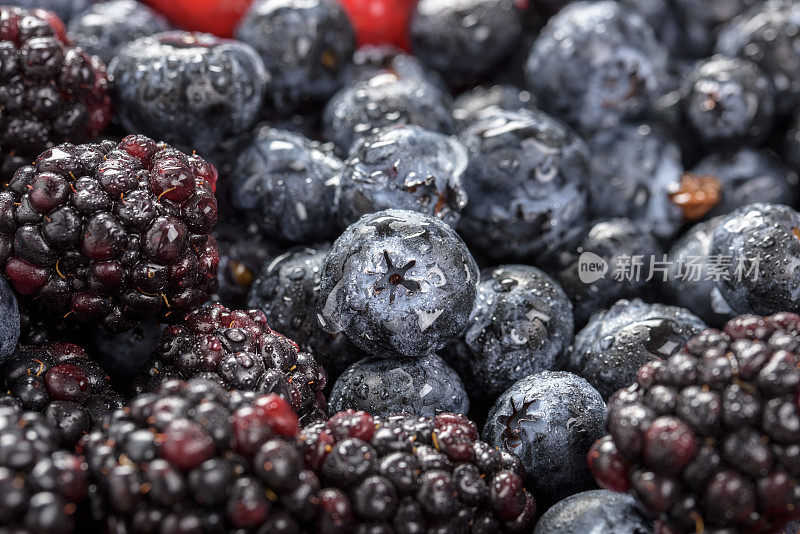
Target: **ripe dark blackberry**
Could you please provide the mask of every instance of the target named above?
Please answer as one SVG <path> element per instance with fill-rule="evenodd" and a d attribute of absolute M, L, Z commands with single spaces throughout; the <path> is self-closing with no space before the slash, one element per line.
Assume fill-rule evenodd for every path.
<path fill-rule="evenodd" d="M 211 381 L 195 380 L 189 382 L 169 381 L 156 393 L 144 394 L 133 399 L 127 409 L 115 411 L 82 440 L 77 450 L 85 456 L 91 477 L 92 508 L 98 525 L 94 531 L 122 532 L 254 532 L 261 526 L 260 532 L 299 532 L 308 512 L 315 512 L 319 482 L 315 474 L 304 468 L 302 452 L 296 438 L 299 431 L 298 419 L 284 400 L 274 395 L 260 396 L 253 392 L 230 393 Z"/>
<path fill-rule="evenodd" d="M 92 138 L 108 124 L 111 114 L 106 70 L 100 60 L 72 46 L 66 37 L 63 23 L 51 12 L 43 10 L 27 10 L 15 7 L 0 7 L 0 107 L 3 111 L 0 121 L 0 177 L 7 181 L 18 168 L 32 159 L 45 148 L 64 141 L 82 142 Z"/>
<path fill-rule="evenodd" d="M 166 379 L 178 377 L 184 379 L 199 377 L 216 381 L 227 389 L 279 394 L 288 400 L 295 411 L 306 424 L 325 418 L 325 398 L 322 391 L 327 381 L 326 372 L 316 362 L 311 354 L 299 351 L 297 343 L 270 329 L 264 312 L 256 310 L 244 311 L 230 310 L 219 304 L 211 304 L 198 309 L 187 315 L 184 322 L 166 328 L 146 370 L 135 386 L 137 391 L 157 389 Z"/>
<path fill-rule="evenodd" d="M 404 415 L 374 417 L 364 412 L 348 410 L 333 415 L 329 421 L 307 427 L 301 434 L 306 465 L 316 471 L 336 507 L 323 504 L 318 524 L 326 527 L 335 523 L 341 532 L 468 532 L 477 533 L 530 531 L 537 503 L 523 485 L 524 470 L 515 455 L 498 450 L 479 440 L 476 425 L 463 415 L 441 414 L 433 418 Z"/>
<path fill-rule="evenodd" d="M 69 343 L 53 343 L 42 346 L 20 346 L 0 368 L 0 385 L 3 393 L 16 399 L 23 409 L 42 413 L 57 435 L 61 443 L 68 445 L 74 444 L 97 422 L 107 413 L 122 406 L 123 398 L 111 388 L 111 381 L 107 374 L 96 362 L 89 358 L 86 352 L 81 346 Z"/>
<path fill-rule="evenodd" d="M 18 406 L 4 404 L 0 406 L 0 523 L 4 532 L 15 532 L 61 534 L 70 534 L 75 531 L 78 506 L 85 498 L 87 489 L 88 467 L 82 460 L 60 447 L 57 433 L 50 423 L 40 414 L 21 410 Z"/>
<path fill-rule="evenodd" d="M 707 330 L 690 339 L 681 352 L 662 362 L 651 362 L 641 367 L 634 384 L 616 393 L 609 402 L 608 435 L 594 445 L 588 455 L 589 466 L 598 482 L 609 490 L 630 491 L 643 507 L 665 527 L 664 532 L 722 531 L 729 532 L 773 532 L 800 514 L 800 405 L 800 357 L 800 316 L 786 312 L 767 317 L 744 315 L 728 321 L 723 331 Z"/>
<path fill-rule="evenodd" d="M 110 141 L 84 145 L 63 144 L 42 153 L 31 166 L 22 166 L 0 194 L 0 265 L 13 288 L 27 305 L 51 316 L 63 317 L 82 323 L 99 324 L 110 330 L 125 330 L 144 317 L 156 315 L 176 319 L 203 302 L 217 289 L 218 254 L 214 240 L 208 237 L 218 214 L 213 189 L 216 183 L 216 170 L 197 155 L 189 156 L 143 136 L 128 136 L 117 145 Z"/>

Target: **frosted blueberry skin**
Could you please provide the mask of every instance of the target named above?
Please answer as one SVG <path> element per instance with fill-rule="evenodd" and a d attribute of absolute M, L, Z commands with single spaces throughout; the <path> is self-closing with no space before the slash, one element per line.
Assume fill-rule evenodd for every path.
<path fill-rule="evenodd" d="M 467 205 L 467 196 L 462 187 L 462 177 L 468 162 L 466 149 L 456 139 L 415 126 L 401 125 L 378 129 L 371 135 L 355 143 L 351 149 L 340 174 L 337 198 L 340 218 L 345 226 L 357 221 L 362 215 L 390 208 L 413 210 L 438 218 L 453 227 L 457 225 L 462 209 Z"/>
<path fill-rule="evenodd" d="M 15 295 L 4 278 L 0 282 L 0 364 L 14 351 L 19 340 L 21 331 L 20 322 L 20 315 L 17 301 Z"/>
<path fill-rule="evenodd" d="M 589 179 L 589 153 L 586 144 L 573 130 L 558 120 L 540 111 L 522 110 L 510 111 L 498 110 L 474 122 L 458 135 L 468 151 L 470 159 L 464 178 L 464 186 L 469 198 L 473 199 L 463 211 L 459 229 L 475 248 L 493 258 L 527 259 L 540 253 L 562 240 L 564 236 L 587 218 L 587 183 Z"/>
<path fill-rule="evenodd" d="M 710 326 L 720 328 L 732 317 L 732 312 L 713 279 L 709 277 L 709 258 L 713 233 L 722 218 L 718 217 L 697 224 L 675 241 L 668 255 L 669 268 L 667 281 L 663 285 L 665 294 L 676 304 L 694 313 Z"/>
<path fill-rule="evenodd" d="M 553 279 L 535 267 L 523 265 L 509 265 L 482 272 L 474 307 L 464 333 L 448 347 L 448 360 L 464 379 L 471 399 L 492 402 L 517 380 L 534 373 L 555 368 L 557 361 L 572 341 L 573 327 L 572 306 L 566 294 Z"/>
<path fill-rule="evenodd" d="M 352 342 L 370 354 L 390 356 L 420 357 L 440 349 L 459 334 L 465 327 L 474 302 L 479 276 L 478 267 L 466 246 L 452 228 L 438 219 L 415 212 L 403 210 L 385 210 L 365 216 L 347 228 L 333 244 L 323 267 L 317 313 L 322 328 L 330 333 L 344 333 Z"/>
<path fill-rule="evenodd" d="M 482 438 L 491 445 L 516 454 L 525 465 L 527 485 L 539 503 L 551 504 L 572 494 L 596 487 L 586 464 L 586 455 L 591 445 L 604 434 L 606 406 L 600 394 L 585 380 L 571 373 L 560 371 L 545 371 L 521 379 L 500 396 L 489 413 Z"/>
<path fill-rule="evenodd" d="M 716 227 L 712 239 L 711 254 L 729 258 L 730 266 L 725 267 L 729 280 L 720 279 L 716 284 L 725 300 L 729 305 L 734 315 L 746 314 L 769 315 L 781 311 L 800 312 L 800 286 L 798 282 L 800 269 L 800 213 L 787 206 L 772 204 L 756 203 L 739 209 L 724 217 Z M 738 265 L 742 265 L 743 273 L 740 281 L 736 271 Z M 757 267 L 758 276 L 746 272 Z"/>
<path fill-rule="evenodd" d="M 504 110 L 536 109 L 536 99 L 530 92 L 509 84 L 478 86 L 462 94 L 455 100 L 453 114 L 460 130 L 464 128 L 485 114 L 492 113 L 499 109 Z"/>
<path fill-rule="evenodd" d="M 532 534 L 597 534 L 612 532 L 616 534 L 650 534 L 653 528 L 652 521 L 638 509 L 635 499 L 630 494 L 603 490 L 592 490 L 573 495 L 560 501 L 546 511 L 539 520 Z"/>
<path fill-rule="evenodd" d="M 342 76 L 345 86 L 368 80 L 376 75 L 390 73 L 401 79 L 415 79 L 425 81 L 443 89 L 445 88 L 444 82 L 439 74 L 421 63 L 418 58 L 392 45 L 366 45 L 358 48 L 354 54 L 351 62 L 344 66 Z"/>
<path fill-rule="evenodd" d="M 595 217 L 625 217 L 642 230 L 649 232 L 662 241 L 668 241 L 677 234 L 684 221 L 681 209 L 670 201 L 669 193 L 674 185 L 680 182 L 683 171 L 679 146 L 660 128 L 646 124 L 625 125 L 600 131 L 588 140 L 591 153 L 591 177 L 589 181 L 590 208 Z"/>
<path fill-rule="evenodd" d="M 340 230 L 334 201 L 339 172 L 342 166 L 341 160 L 321 150 L 319 146 L 300 134 L 263 126 L 254 133 L 251 140 L 239 153 L 232 178 L 231 199 L 233 206 L 251 218 L 268 237 L 298 243 L 311 243 L 333 238 Z"/>
<path fill-rule="evenodd" d="M 417 359 L 372 357 L 358 361 L 346 369 L 333 385 L 328 404 L 328 413 L 335 413 L 346 409 L 363 410 L 375 416 L 385 416 L 397 413 L 405 413 L 422 416 L 432 417 L 440 413 L 467 413 L 470 403 L 463 384 L 457 373 L 435 354 L 429 354 Z"/>
<path fill-rule="evenodd" d="M 706 328 L 705 323 L 687 310 L 673 306 L 646 303 L 639 299 L 619 301 L 609 308 L 593 315 L 585 327 L 577 333 L 565 366 L 567 370 L 585 378 L 607 399 L 615 392 L 633 383 L 640 367 L 647 362 L 666 358 L 678 352 L 693 335 Z"/>
<path fill-rule="evenodd" d="M 735 17 L 745 12 L 754 5 L 763 3 L 765 0 L 674 0 L 671 9 L 677 13 L 682 24 L 685 38 L 689 42 L 685 44 L 686 54 L 683 55 L 697 58 L 711 56 L 716 39 L 721 27 Z"/>
<path fill-rule="evenodd" d="M 283 115 L 295 111 L 304 103 L 325 102 L 341 85 L 341 71 L 349 63 L 356 48 L 354 29 L 340 4 L 335 0 L 257 0 L 250 6 L 235 33 L 237 39 L 252 46 L 262 58 L 267 74 L 265 97 L 265 107 L 268 114 Z"/>
<path fill-rule="evenodd" d="M 663 92 L 667 75 L 668 54 L 652 29 L 639 14 L 613 1 L 574 1 L 549 20 L 532 47 L 526 67 L 528 85 L 543 107 L 583 131 L 595 131 L 647 116 L 653 112 L 655 101 Z"/>
<path fill-rule="evenodd" d="M 189 151 L 210 152 L 228 138 L 248 131 L 255 122 L 261 107 L 265 72 L 261 59 L 249 45 L 236 41 L 217 38 L 209 34 L 169 31 L 138 39 L 122 47 L 109 66 L 109 76 L 114 79 L 115 112 L 126 131 L 141 133 L 160 139 Z"/>

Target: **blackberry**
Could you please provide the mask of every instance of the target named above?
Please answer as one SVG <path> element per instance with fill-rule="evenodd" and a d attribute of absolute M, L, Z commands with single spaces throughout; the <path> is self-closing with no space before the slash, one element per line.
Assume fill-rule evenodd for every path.
<path fill-rule="evenodd" d="M 504 391 L 518 380 L 530 374 L 555 368 L 572 340 L 573 334 L 572 306 L 566 294 L 555 281 L 537 268 L 523 265 L 506 265 L 482 272 L 475 304 L 464 332 L 448 349 L 448 359 L 464 379 L 472 400 L 484 400 L 491 404 Z"/>
<path fill-rule="evenodd" d="M 264 311 L 269 325 L 292 339 L 299 340 L 304 350 L 308 350 L 325 369 L 329 377 L 329 382 L 335 380 L 349 365 L 366 356 L 342 334 L 329 334 L 321 329 L 317 319 L 316 308 L 322 282 L 321 277 L 323 266 L 330 248 L 327 244 L 314 247 L 295 247 L 264 262 L 263 267 L 256 275 L 247 298 L 247 307 Z"/>
<path fill-rule="evenodd" d="M 411 124 L 433 131 L 445 134 L 453 134 L 455 127 L 452 112 L 452 100 L 449 95 L 433 84 L 419 79 L 402 77 L 392 72 L 385 72 L 344 87 L 330 99 L 323 113 L 323 137 L 333 143 L 339 154 L 346 154 L 354 143 L 367 135 L 374 129 L 395 124 Z"/>
<path fill-rule="evenodd" d="M 3 404 L 0 408 L 0 508 L 0 522 L 6 532 L 23 532 L 57 534 L 69 534 L 76 531 L 80 506 L 85 499 L 88 485 L 88 468 L 82 460 L 66 450 L 60 447 L 57 432 L 41 414 L 21 410 L 18 406 Z"/>
<path fill-rule="evenodd" d="M 417 57 L 406 53 L 402 50 L 390 45 L 367 45 L 359 48 L 353 55 L 352 61 L 344 66 L 342 76 L 345 86 L 368 80 L 376 75 L 388 73 L 393 74 L 400 79 L 416 79 L 423 80 L 444 89 L 444 82 L 436 71 L 431 70 L 421 63 Z"/>
<path fill-rule="evenodd" d="M 585 462 L 586 454 L 592 444 L 603 435 L 606 407 L 600 394 L 584 379 L 567 372 L 544 371 L 523 378 L 510 387 L 497 401 L 489 413 L 483 432 L 483 439 L 497 449 L 515 454 L 520 458 L 526 473 L 527 485 L 539 503 L 549 505 L 572 494 L 594 488 L 593 481 Z"/>
<path fill-rule="evenodd" d="M 613 532 L 621 534 L 644 534 L 652 532 L 652 522 L 637 507 L 635 499 L 629 495 L 603 490 L 592 490 L 573 495 L 561 501 L 544 512 L 532 534 L 586 534 L 604 532 Z"/>
<path fill-rule="evenodd" d="M 19 346 L 0 368 L 0 386 L 5 394 L 17 400 L 23 409 L 41 413 L 62 444 L 73 445 L 98 421 L 107 413 L 122 406 L 123 400 L 120 394 L 112 389 L 110 379 L 104 370 L 88 356 L 86 351 L 79 345 L 59 342 L 41 346 Z"/>
<path fill-rule="evenodd" d="M 323 504 L 318 526 L 329 526 L 338 515 L 337 532 L 471 532 L 477 534 L 496 532 L 530 532 L 537 503 L 524 487 L 519 459 L 512 454 L 498 451 L 480 440 L 474 423 L 462 415 L 441 414 L 433 418 L 404 414 L 381 417 L 358 411 L 348 410 L 333 415 L 329 421 L 305 428 L 300 436 L 307 465 L 318 473 L 323 484 L 330 487 L 323 491 L 337 506 Z"/>
<path fill-rule="evenodd" d="M 466 246 L 453 229 L 440 220 L 420 213 L 403 210 L 386 210 L 366 215 L 352 225 L 334 242 L 323 267 L 317 312 L 320 325 L 329 333 L 343 333 L 364 351 L 383 356 L 419 357 L 442 348 L 460 332 L 466 324 L 474 302 L 479 275 L 477 265 Z"/>
<path fill-rule="evenodd" d="M 707 330 L 692 338 L 680 352 L 663 361 L 647 363 L 639 370 L 635 383 L 617 392 L 609 402 L 608 423 L 609 435 L 598 441 L 588 455 L 589 466 L 598 482 L 608 489 L 630 492 L 667 532 L 695 532 L 697 528 L 718 532 L 773 532 L 800 513 L 800 471 L 797 460 L 800 441 L 800 409 L 796 403 L 800 390 L 800 362 L 796 353 L 800 347 L 800 317 L 788 312 L 767 317 L 746 315 L 729 320 L 723 331 Z"/>
<path fill-rule="evenodd" d="M 536 100 L 530 92 L 511 85 L 502 84 L 479 86 L 462 94 L 455 100 L 453 114 L 458 123 L 459 129 L 463 129 L 476 120 L 480 119 L 484 114 L 491 113 L 498 109 L 507 110 L 536 109 Z"/>
<path fill-rule="evenodd" d="M 325 102 L 341 86 L 341 70 L 351 59 L 356 47 L 354 30 L 341 5 L 335 0 L 290 0 L 284 1 L 258 0 L 253 3 L 236 31 L 236 38 L 252 46 L 261 57 L 266 68 L 266 106 L 268 115 L 285 115 L 309 104 Z"/>
<path fill-rule="evenodd" d="M 136 390 L 155 390 L 166 380 L 177 377 L 186 380 L 196 377 L 212 380 L 229 389 L 243 391 L 254 391 L 260 394 L 275 393 L 285 398 L 305 423 L 324 418 L 325 400 L 322 391 L 328 381 L 324 369 L 317 364 L 312 355 L 299 350 L 295 342 L 270 329 L 263 312 L 256 310 L 245 311 L 230 310 L 217 303 L 200 308 L 187 315 L 183 323 L 169 326 L 165 328 L 147 369 L 139 379 Z"/>
<path fill-rule="evenodd" d="M 251 141 L 241 149 L 236 161 L 231 188 L 231 199 L 233 206 L 258 225 L 264 234 L 270 238 L 302 243 L 321 241 L 332 238 L 340 233 L 334 201 L 338 173 L 342 167 L 342 162 L 336 157 L 325 152 L 316 144 L 299 134 L 263 126 L 255 132 Z"/>
<path fill-rule="evenodd" d="M 249 45 L 204 34 L 176 31 L 170 31 L 140 38 L 123 46 L 108 67 L 114 81 L 116 115 L 127 132 L 139 132 L 162 139 L 183 149 L 210 152 L 228 138 L 248 131 L 257 119 L 261 106 L 265 74 L 262 61 Z"/>
<path fill-rule="evenodd" d="M 72 46 L 65 36 L 63 23 L 51 12 L 42 10 L 31 11 L 16 7 L 1 7 L 0 12 L 0 107 L 3 111 L 0 121 L 0 176 L 7 182 L 19 167 L 29 162 L 43 149 L 65 141 L 82 142 L 91 138 L 105 128 L 111 116 L 106 69 L 99 59 Z"/>
<path fill-rule="evenodd" d="M 69 37 L 86 52 L 98 56 L 107 64 L 115 57 L 122 46 L 139 38 L 168 30 L 170 26 L 165 18 L 150 8 L 134 0 L 111 0 L 95 4 L 68 22 L 67 29 Z"/>
<path fill-rule="evenodd" d="M 488 73 L 510 55 L 514 48 L 519 44 L 522 31 L 521 13 L 513 0 L 421 0 L 417 5 L 409 27 L 411 45 L 415 55 L 425 64 L 441 73 L 449 83 L 457 87 L 468 84 Z"/>
<path fill-rule="evenodd" d="M 346 409 L 364 410 L 377 415 L 386 415 L 394 413 L 405 413 L 431 417 L 442 412 L 468 413 L 470 406 L 470 401 L 464 386 L 456 371 L 449 367 L 442 358 L 433 353 L 419 358 L 369 357 L 354 363 L 341 374 L 334 384 L 330 395 L 328 412 L 332 413 Z"/>
<path fill-rule="evenodd" d="M 0 194 L 0 202 L 4 215 L 0 223 L 0 265 L 14 290 L 28 305 L 51 316 L 67 316 L 70 321 L 98 324 L 112 331 L 128 329 L 142 318 L 155 315 L 177 318 L 203 302 L 216 290 L 218 254 L 214 241 L 208 237 L 218 215 L 213 190 L 216 183 L 216 170 L 197 155 L 188 156 L 170 147 L 142 136 L 128 136 L 116 145 L 112 141 L 83 145 L 63 144 L 41 153 L 32 166 L 23 166 Z"/>
<path fill-rule="evenodd" d="M 340 175 L 337 196 L 339 215 L 345 225 L 353 224 L 363 215 L 389 208 L 406 209 L 420 212 L 439 218 L 453 227 L 457 226 L 461 211 L 467 205 L 467 196 L 462 187 L 461 180 L 468 163 L 467 152 L 461 143 L 450 137 L 415 126 L 400 125 L 379 129 L 369 136 L 357 141 L 351 148 Z"/>
<path fill-rule="evenodd" d="M 639 299 L 621 300 L 606 310 L 596 313 L 576 336 L 566 363 L 566 369 L 585 378 L 606 398 L 616 391 L 632 382 L 639 367 L 649 361 L 664 359 L 679 351 L 682 345 L 692 336 L 707 327 L 700 319 L 684 309 L 672 306 L 645 303 Z"/>
<path fill-rule="evenodd" d="M 459 138 L 468 150 L 470 161 L 463 180 L 468 197 L 474 199 L 463 211 L 459 229 L 474 247 L 493 258 L 527 259 L 558 243 L 574 227 L 586 218 L 587 186 L 589 179 L 589 153 L 586 144 L 572 129 L 556 119 L 540 111 L 520 110 L 515 111 L 497 110 L 472 123 L 460 133 Z"/>

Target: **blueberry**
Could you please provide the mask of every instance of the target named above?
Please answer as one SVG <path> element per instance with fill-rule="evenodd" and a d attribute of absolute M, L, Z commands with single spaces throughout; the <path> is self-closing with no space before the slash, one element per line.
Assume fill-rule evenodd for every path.
<path fill-rule="evenodd" d="M 247 131 L 256 120 L 261 104 L 265 74 L 262 62 L 254 50 L 246 44 L 217 38 L 211 35 L 172 31 L 138 39 L 122 47 L 109 66 L 109 72 L 114 80 L 116 112 L 124 128 L 132 132 L 141 132 L 189 150 L 209 151 L 229 137 Z"/>
<path fill-rule="evenodd" d="M 0 363 L 2 363 L 14 350 L 20 337 L 20 315 L 17 301 L 15 295 L 4 278 L 0 282 Z"/>
<path fill-rule="evenodd" d="M 458 123 L 459 129 L 463 129 L 474 121 L 487 114 L 493 113 L 497 110 L 507 110 L 536 109 L 536 100 L 530 92 L 508 84 L 478 86 L 462 94 L 455 100 L 453 114 Z"/>
<path fill-rule="evenodd" d="M 107 64 L 115 57 L 119 49 L 124 45 L 139 38 L 152 35 L 169 29 L 169 24 L 164 17 L 140 2 L 133 0 L 112 0 L 94 5 L 70 21 L 67 27 L 69 37 L 87 53 L 98 56 Z"/>
<path fill-rule="evenodd" d="M 565 293 L 553 279 L 535 267 L 523 265 L 507 265 L 483 272 L 474 307 L 463 335 L 450 346 L 448 359 L 463 378 L 473 401 L 480 399 L 491 403 L 516 381 L 530 374 L 555 368 L 557 362 L 572 340 L 573 328 L 572 307 Z"/>
<path fill-rule="evenodd" d="M 638 509 L 635 499 L 628 494 L 602 490 L 593 490 L 576 494 L 560 501 L 546 511 L 537 524 L 533 534 L 597 534 L 603 532 L 613 532 L 619 534 L 643 534 L 652 532 L 652 521 Z"/>
<path fill-rule="evenodd" d="M 717 55 L 697 63 L 689 74 L 683 101 L 683 111 L 687 122 L 701 142 L 710 146 L 723 146 L 728 150 L 737 145 L 758 144 L 768 136 L 772 128 L 775 112 L 775 91 L 771 81 L 756 64 L 746 59 L 732 58 Z"/>
<path fill-rule="evenodd" d="M 703 321 L 685 309 L 661 304 L 648 304 L 639 299 L 619 301 L 609 308 L 593 315 L 585 327 L 577 333 L 567 360 L 566 369 L 583 377 L 591 383 L 606 399 L 616 391 L 633 383 L 640 367 L 647 362 L 666 358 L 678 352 L 693 335 L 707 327 Z"/>
<path fill-rule="evenodd" d="M 528 258 L 541 252 L 561 239 L 573 227 L 583 222 L 586 216 L 587 193 L 586 188 L 589 177 L 589 156 L 587 146 L 574 131 L 558 120 L 540 111 L 523 110 L 511 111 L 498 110 L 469 125 L 459 136 L 469 152 L 470 160 L 464 179 L 464 185 L 469 197 L 476 199 L 464 209 L 459 229 L 472 245 L 493 258 Z"/>
<path fill-rule="evenodd" d="M 150 318 L 143 321 L 135 327 L 125 332 L 113 334 L 101 329 L 92 329 L 89 334 L 89 345 L 93 358 L 100 363 L 105 370 L 111 374 L 122 378 L 126 378 L 139 372 L 146 363 L 157 346 L 161 335 L 161 331 L 158 319 Z"/>
<path fill-rule="evenodd" d="M 422 64 L 417 57 L 406 53 L 391 45 L 366 45 L 359 48 L 354 54 L 351 62 L 344 66 L 342 76 L 345 86 L 368 80 L 373 77 L 380 74 L 392 73 L 401 79 L 414 79 L 423 80 L 444 89 L 444 82 L 439 74 Z"/>
<path fill-rule="evenodd" d="M 384 416 L 396 413 L 405 413 L 430 417 L 440 413 L 466 413 L 469 409 L 469 399 L 459 376 L 438 355 L 430 354 L 417 359 L 370 357 L 351 365 L 336 381 L 329 397 L 329 413 L 335 413 L 346 409 L 363 410 L 375 416 Z"/>
<path fill-rule="evenodd" d="M 539 258 L 568 295 L 573 305 L 576 327 L 584 326 L 592 314 L 611 305 L 619 299 L 639 296 L 650 289 L 651 284 L 646 281 L 652 259 L 662 260 L 662 250 L 657 240 L 649 233 L 625 218 L 597 220 L 583 226 L 574 239 L 568 239 L 565 244 L 546 258 Z M 641 259 L 644 276 L 627 278 L 619 275 L 637 258 Z M 589 271 L 590 266 L 598 263 L 607 266 L 605 272 Z"/>
<path fill-rule="evenodd" d="M 346 86 L 331 98 L 323 113 L 323 137 L 334 144 L 339 153 L 346 154 L 352 145 L 361 138 L 366 136 L 374 129 L 395 124 L 411 124 L 444 134 L 454 134 L 455 127 L 452 115 L 452 100 L 450 96 L 434 85 L 414 77 L 406 78 L 392 72 L 385 72 Z"/>
<path fill-rule="evenodd" d="M 791 120 L 790 126 L 785 138 L 783 152 L 784 160 L 796 171 L 800 171 L 800 112 L 794 114 L 793 118 Z"/>
<path fill-rule="evenodd" d="M 386 210 L 365 216 L 349 227 L 334 243 L 324 264 L 317 312 L 322 328 L 331 333 L 344 333 L 359 347 L 372 354 L 419 357 L 438 350 L 460 333 L 465 326 L 474 302 L 479 275 L 477 265 L 463 242 L 453 229 L 438 219 L 415 212 L 400 210 Z"/>
<path fill-rule="evenodd" d="M 461 86 L 474 81 L 500 64 L 513 50 L 519 42 L 522 31 L 521 13 L 516 6 L 514 0 L 419 0 L 410 24 L 410 38 L 413 51 L 421 61 L 443 74 L 447 81 L 454 86 Z"/>
<path fill-rule="evenodd" d="M 709 271 L 712 236 L 722 217 L 717 217 L 697 224 L 675 241 L 668 255 L 669 269 L 668 278 L 664 285 L 664 291 L 677 305 L 687 309 L 701 318 L 708 324 L 715 327 L 722 327 L 732 315 L 730 307 L 723 297 L 713 278 L 709 276 Z"/>
<path fill-rule="evenodd" d="M 800 273 L 800 213 L 784 205 L 756 203 L 741 208 L 725 216 L 715 228 L 712 239 L 711 254 L 725 260 L 715 284 L 735 315 L 748 313 L 767 315 L 781 311 L 800 312 L 800 288 L 796 282 Z"/>
<path fill-rule="evenodd" d="M 745 12 L 752 6 L 763 3 L 765 0 L 675 0 L 672 8 L 678 15 L 684 27 L 684 32 L 691 45 L 691 57 L 705 57 L 711 55 L 715 39 L 721 27 L 735 17 Z"/>
<path fill-rule="evenodd" d="M 60 19 L 65 22 L 69 22 L 72 18 L 90 8 L 96 0 L 14 0 L 13 5 L 24 8 L 43 8 L 52 11 L 57 14 Z"/>
<path fill-rule="evenodd" d="M 436 217 L 455 227 L 468 198 L 461 185 L 462 176 L 468 164 L 466 150 L 461 143 L 450 137 L 415 126 L 400 125 L 383 128 L 353 144 L 339 179 L 338 201 L 339 215 L 346 226 L 353 223 L 365 214 L 390 208 L 414 210 Z"/>
<path fill-rule="evenodd" d="M 619 3 L 627 9 L 637 13 L 652 27 L 658 38 L 667 48 L 673 57 L 696 57 L 709 55 L 712 35 L 693 21 L 686 21 L 681 17 L 682 13 L 674 6 L 674 0 L 619 0 Z"/>
<path fill-rule="evenodd" d="M 577 492 L 593 488 L 594 484 L 586 463 L 586 455 L 590 446 L 604 434 L 604 422 L 606 407 L 600 394 L 584 379 L 567 372 L 544 371 L 519 380 L 499 398 L 489 413 L 483 433 L 483 440 L 502 450 L 514 453 L 522 460 L 526 471 L 527 486 L 533 493 L 538 503 L 552 503 Z"/>
<path fill-rule="evenodd" d="M 256 49 L 263 60 L 267 72 L 266 93 L 266 106 L 268 113 L 283 115 L 293 112 L 303 105 L 327 100 L 341 85 L 340 77 L 342 68 L 350 61 L 356 45 L 353 27 L 340 4 L 334 0 L 258 0 L 253 3 L 236 31 L 236 37 Z"/>
<path fill-rule="evenodd" d="M 663 240 L 668 240 L 676 235 L 684 221 L 681 208 L 671 201 L 670 194 L 674 185 L 680 182 L 683 170 L 680 150 L 675 142 L 660 128 L 646 124 L 618 126 L 598 132 L 589 141 L 591 152 L 591 179 L 589 183 L 591 212 L 597 217 L 628 217 L 633 224 Z"/>
<path fill-rule="evenodd" d="M 321 283 L 322 268 L 329 250 L 330 245 L 319 245 L 313 248 L 300 246 L 293 248 L 264 262 L 263 267 L 256 275 L 247 299 L 247 308 L 263 310 L 271 328 L 300 343 L 303 349 L 309 351 L 319 363 L 324 365 L 331 382 L 349 365 L 364 357 L 363 353 L 355 347 L 342 334 L 332 335 L 324 332 L 317 323 L 316 309 Z"/>
<path fill-rule="evenodd" d="M 243 212 L 261 228 L 265 235 L 278 239 L 302 243 L 318 241 L 334 237 L 339 231 L 334 203 L 337 175 L 342 165 L 339 159 L 321 150 L 316 144 L 299 134 L 264 126 L 255 131 L 249 143 L 242 148 L 235 165 L 231 194 L 231 200 L 234 207 Z"/>
<path fill-rule="evenodd" d="M 625 121 L 645 117 L 653 112 L 655 101 L 664 89 L 667 67 L 667 51 L 657 39 L 653 30 L 640 15 L 616 2 L 607 0 L 594 2 L 586 1 L 573 2 L 550 19 L 533 45 L 526 68 L 529 87 L 545 109 L 575 125 L 583 132 L 615 126 Z"/>

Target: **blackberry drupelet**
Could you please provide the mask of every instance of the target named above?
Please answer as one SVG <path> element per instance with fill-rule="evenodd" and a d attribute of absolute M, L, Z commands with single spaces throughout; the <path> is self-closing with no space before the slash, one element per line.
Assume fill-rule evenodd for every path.
<path fill-rule="evenodd" d="M 71 534 L 75 531 L 79 507 L 85 499 L 88 485 L 88 467 L 82 460 L 60 446 L 57 434 L 51 423 L 39 414 L 21 410 L 17 405 L 2 403 L 0 407 L 0 523 L 5 532 L 45 533 L 50 534 Z"/>
<path fill-rule="evenodd" d="M 326 372 L 316 362 L 311 354 L 299 350 L 295 342 L 270 329 L 264 312 L 256 310 L 245 311 L 230 310 L 218 303 L 204 306 L 187 315 L 183 323 L 166 327 L 150 362 L 134 388 L 138 391 L 154 391 L 166 380 L 173 378 L 189 379 L 196 377 L 212 380 L 231 390 L 254 391 L 260 394 L 275 393 L 285 398 L 304 422 L 308 423 L 324 418 L 325 400 L 322 391 L 327 381 Z"/>
<path fill-rule="evenodd" d="M 122 406 L 123 400 L 120 394 L 112 389 L 110 379 L 102 367 L 90 358 L 81 346 L 59 342 L 41 346 L 20 346 L 0 368 L 0 387 L 3 393 L 17 400 L 23 409 L 41 413 L 61 443 L 72 446 L 97 422 L 107 413 Z"/>
<path fill-rule="evenodd" d="M 432 418 L 408 415 L 372 416 L 364 412 L 348 410 L 333 415 L 329 421 L 305 428 L 301 434 L 306 465 L 315 470 L 323 484 L 330 487 L 324 491 L 337 505 L 323 503 L 318 526 L 332 526 L 335 511 L 339 511 L 338 532 L 394 532 L 400 534 L 423 532 L 437 533 L 468 532 L 479 534 L 499 532 L 530 532 L 537 503 L 523 485 L 524 472 L 518 459 L 512 454 L 498 450 L 479 440 L 476 425 L 463 415 L 442 414 Z"/>
<path fill-rule="evenodd" d="M 536 524 L 533 534 L 598 534 L 606 532 L 618 534 L 650 534 L 652 530 L 652 522 L 638 509 L 635 499 L 629 495 L 603 490 L 592 490 L 578 493 L 560 501 L 546 511 Z"/>
<path fill-rule="evenodd" d="M 65 316 L 72 322 L 99 324 L 112 331 L 126 330 L 147 316 L 177 319 L 205 301 L 217 288 L 218 251 L 210 232 L 217 218 L 217 206 L 213 191 L 216 183 L 216 170 L 197 155 L 189 156 L 143 136 L 128 136 L 117 145 L 107 140 L 99 144 L 75 145 L 63 144 L 43 152 L 32 165 L 21 167 L 0 195 L 0 267 L 25 306 L 55 318 Z"/>
<path fill-rule="evenodd" d="M 63 23 L 51 12 L 42 10 L 27 10 L 16 7 L 0 7 L 0 107 L 3 111 L 0 121 L 0 176 L 7 182 L 18 168 L 28 162 L 44 149 L 64 141 L 83 142 L 92 138 L 108 124 L 111 114 L 107 72 L 100 60 L 71 45 L 65 35 Z"/>
<path fill-rule="evenodd" d="M 708 329 L 691 339 L 679 353 L 664 361 L 647 363 L 639 370 L 635 383 L 617 392 L 609 402 L 608 435 L 597 442 L 588 455 L 589 466 L 598 482 L 609 490 L 630 491 L 648 513 L 662 524 L 662 532 L 689 533 L 698 529 L 710 532 L 774 532 L 800 513 L 800 408 L 796 399 L 800 398 L 800 317 L 788 312 L 767 317 L 747 315 L 730 320 L 722 331 Z"/>

